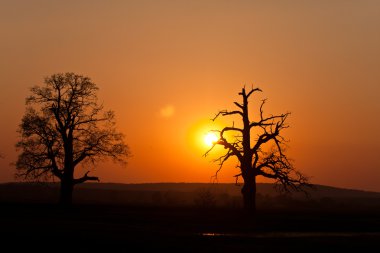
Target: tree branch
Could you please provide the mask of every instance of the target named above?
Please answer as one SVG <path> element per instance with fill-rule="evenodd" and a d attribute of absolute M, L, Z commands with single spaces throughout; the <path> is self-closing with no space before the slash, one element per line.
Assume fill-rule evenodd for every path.
<path fill-rule="evenodd" d="M 238 114 L 242 116 L 243 116 L 243 113 L 239 111 L 232 111 L 222 110 L 224 111 L 219 111 L 216 115 L 212 120 L 214 121 L 220 116 L 224 116 Z"/>
<path fill-rule="evenodd" d="M 234 102 L 235 105 L 241 109 L 243 109 L 243 105 L 239 104 L 238 102 Z"/>
<path fill-rule="evenodd" d="M 223 136 L 224 132 L 233 131 L 243 132 L 243 129 L 238 128 L 234 127 L 226 127 L 224 128 L 220 131 L 222 136 Z"/>
<path fill-rule="evenodd" d="M 261 92 L 263 91 L 259 88 L 254 88 L 256 89 L 251 88 L 251 89 L 246 96 L 248 99 L 249 97 L 252 93 L 257 91 Z"/>
<path fill-rule="evenodd" d="M 91 171 L 87 171 L 84 176 L 78 179 L 74 179 L 74 184 L 78 184 L 83 183 L 87 181 L 98 181 L 98 182 L 100 181 L 98 177 L 90 176 L 88 176 L 88 173 Z"/>

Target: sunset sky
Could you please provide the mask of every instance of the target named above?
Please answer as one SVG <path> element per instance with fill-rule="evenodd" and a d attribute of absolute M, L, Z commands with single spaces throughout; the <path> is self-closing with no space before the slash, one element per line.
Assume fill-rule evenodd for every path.
<path fill-rule="evenodd" d="M 91 77 L 100 89 L 98 94 L 105 107 L 115 111 L 119 130 L 124 133 L 133 155 L 126 167 L 109 163 L 99 164 L 91 174 L 99 176 L 102 182 L 140 183 L 145 182 L 209 182 L 219 166 L 210 161 L 215 156 L 201 157 L 207 149 L 203 139 L 208 130 L 232 123 L 226 119 L 214 124 L 209 120 L 221 109 L 232 109 L 243 85 L 262 88 L 263 93 L 253 99 L 268 98 L 265 110 L 268 114 L 291 111 L 290 128 L 283 133 L 291 140 L 288 155 L 294 159 L 296 168 L 310 177 L 312 183 L 351 188 L 380 191 L 380 1 L 359 0 L 230 1 L 216 0 L 173 1 L 155 0 L 118 1 L 114 0 L 104 1 L 0 0 L 0 130 L 0 182 L 14 181 L 15 167 L 9 164 L 16 160 L 17 155 L 14 146 L 18 138 L 17 128 L 25 111 L 25 99 L 32 85 L 42 85 L 44 77 L 59 72 L 73 72 Z M 219 182 L 235 182 L 233 177 L 237 172 L 234 160 L 219 173 Z M 251 108 L 252 117 L 257 111 Z"/>

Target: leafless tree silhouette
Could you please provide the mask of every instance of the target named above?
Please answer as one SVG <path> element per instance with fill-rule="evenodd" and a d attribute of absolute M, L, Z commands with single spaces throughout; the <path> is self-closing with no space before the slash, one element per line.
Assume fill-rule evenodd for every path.
<path fill-rule="evenodd" d="M 243 196 L 244 208 L 252 212 L 256 212 L 256 177 L 261 176 L 275 180 L 277 186 L 281 189 L 286 191 L 293 190 L 302 190 L 302 187 L 309 185 L 307 178 L 293 167 L 292 163 L 285 153 L 286 145 L 286 140 L 282 135 L 283 130 L 289 127 L 286 123 L 289 113 L 265 116 L 263 110 L 266 100 L 262 100 L 261 104 L 258 110 L 257 120 L 250 120 L 249 115 L 248 99 L 256 92 L 261 92 L 260 88 L 251 88 L 248 92 L 243 88 L 239 94 L 242 98 L 242 103 L 234 102 L 237 109 L 232 111 L 224 110 L 217 113 L 213 120 L 221 116 L 228 116 L 237 115 L 242 122 L 242 127 L 238 127 L 234 125 L 215 131 L 219 133 L 219 138 L 205 154 L 206 157 L 217 145 L 222 145 L 227 152 L 213 161 L 220 163 L 220 166 L 216 174 L 221 170 L 225 162 L 233 157 L 237 158 L 241 173 L 235 176 L 237 180 L 240 176 L 243 178 L 244 184 L 241 191 Z M 228 138 L 232 133 L 232 137 Z"/>
<path fill-rule="evenodd" d="M 96 93 L 99 88 L 87 77 L 71 73 L 59 73 L 46 78 L 43 86 L 34 86 L 31 90 L 32 95 L 26 99 L 27 110 L 19 127 L 20 139 L 16 146 L 21 152 L 16 163 L 16 176 L 34 180 L 42 178 L 47 179 L 58 178 L 60 182 L 60 202 L 69 205 L 72 201 L 72 194 L 74 185 L 88 181 L 99 181 L 98 177 L 90 176 L 88 170 L 82 177 L 74 178 L 75 169 L 80 166 L 90 166 L 103 159 L 110 158 L 124 164 L 129 155 L 129 148 L 124 142 L 124 136 L 115 129 L 114 111 L 104 111 L 103 106 L 99 105 Z"/>

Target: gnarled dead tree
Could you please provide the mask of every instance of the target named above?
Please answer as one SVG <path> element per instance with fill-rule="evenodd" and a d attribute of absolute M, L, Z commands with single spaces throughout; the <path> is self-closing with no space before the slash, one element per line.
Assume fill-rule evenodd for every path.
<path fill-rule="evenodd" d="M 244 203 L 244 208 L 254 212 L 256 209 L 256 176 L 262 176 L 268 178 L 274 179 L 277 186 L 284 190 L 301 190 L 303 186 L 309 185 L 307 178 L 294 168 L 290 160 L 285 153 L 286 141 L 282 135 L 283 130 L 289 127 L 286 123 L 289 113 L 265 116 L 263 109 L 266 100 L 263 99 L 258 111 L 256 120 L 250 120 L 248 102 L 249 97 L 256 92 L 262 92 L 259 88 L 252 88 L 247 92 L 244 87 L 239 94 L 242 98 L 242 103 L 234 102 L 237 109 L 230 111 L 225 110 L 221 111 L 215 116 L 214 120 L 221 116 L 226 116 L 237 115 L 242 123 L 240 128 L 234 125 L 215 131 L 219 132 L 219 138 L 205 154 L 206 157 L 215 146 L 220 145 L 224 147 L 227 151 L 225 154 L 214 160 L 220 164 L 218 173 L 226 161 L 233 157 L 237 158 L 239 167 L 241 172 L 236 177 L 242 177 L 244 182 L 241 192 L 242 192 Z M 232 133 L 232 138 L 229 137 Z"/>
<path fill-rule="evenodd" d="M 61 184 L 60 193 L 60 202 L 69 205 L 72 201 L 72 194 L 74 185 L 88 181 L 97 181 L 99 177 L 89 176 L 89 172 L 78 178 L 74 177 L 75 169 L 80 165 L 91 166 L 101 159 L 110 157 L 116 161 L 125 162 L 129 155 L 129 150 L 123 139 L 123 135 L 116 131 L 113 111 L 103 111 L 103 106 L 98 104 L 96 93 L 99 88 L 87 77 L 71 73 L 55 74 L 45 79 L 45 86 L 36 86 L 31 89 L 32 95 L 26 99 L 27 109 L 18 130 L 22 139 L 15 145 L 21 152 L 16 163 L 17 176 L 34 180 L 41 177 L 45 179 L 58 178 Z"/>

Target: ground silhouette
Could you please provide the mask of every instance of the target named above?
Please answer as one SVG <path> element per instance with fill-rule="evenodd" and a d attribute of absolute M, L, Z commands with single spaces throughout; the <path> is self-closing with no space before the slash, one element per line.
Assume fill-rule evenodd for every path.
<path fill-rule="evenodd" d="M 249 251 L 282 252 L 317 252 L 326 251 L 337 252 L 357 250 L 368 251 L 377 247 L 380 236 L 380 193 L 342 189 L 324 186 L 316 186 L 316 190 L 310 193 L 311 199 L 306 199 L 303 194 L 288 196 L 278 195 L 272 184 L 258 184 L 258 210 L 254 218 L 243 211 L 240 206 L 224 205 L 223 200 L 236 197 L 238 203 L 242 203 L 239 188 L 233 184 L 192 184 L 188 183 L 138 184 L 113 184 L 87 183 L 79 185 L 74 196 L 74 205 L 66 207 L 55 204 L 59 191 L 59 184 L 11 183 L 0 185 L 0 235 L 2 239 L 2 248 L 9 248 L 15 251 L 27 250 L 67 252 L 98 252 L 111 251 L 128 252 L 132 250 L 147 251 L 216 252 L 245 252 Z M 196 200 L 205 189 L 209 190 L 205 197 L 216 201 L 216 205 L 197 205 Z M 62 242 L 58 247 L 57 238 Z"/>

